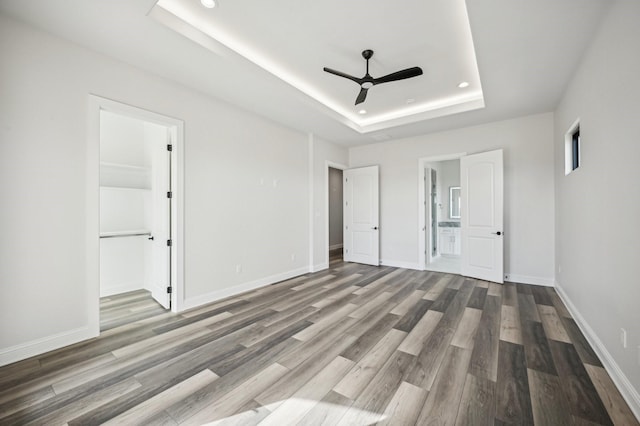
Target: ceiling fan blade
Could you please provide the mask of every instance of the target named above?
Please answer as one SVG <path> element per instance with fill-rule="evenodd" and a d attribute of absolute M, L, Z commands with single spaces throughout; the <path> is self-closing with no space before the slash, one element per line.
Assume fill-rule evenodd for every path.
<path fill-rule="evenodd" d="M 361 90 L 355 102 L 355 105 L 357 105 L 365 101 L 368 89 L 364 88 L 361 88 Z"/>
<path fill-rule="evenodd" d="M 341 77 L 346 78 L 360 84 L 361 80 L 361 79 L 336 70 L 334 70 L 330 68 L 324 67 L 323 70 L 328 73 L 336 75 Z"/>
<path fill-rule="evenodd" d="M 374 79 L 374 84 L 377 84 L 401 80 L 418 76 L 423 74 L 422 68 L 418 67 L 414 67 L 396 72 Z"/>

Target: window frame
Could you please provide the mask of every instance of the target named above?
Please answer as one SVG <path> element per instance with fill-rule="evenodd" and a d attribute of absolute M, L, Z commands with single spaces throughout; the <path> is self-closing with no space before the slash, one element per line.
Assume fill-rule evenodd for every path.
<path fill-rule="evenodd" d="M 579 169 L 581 165 L 581 134 L 580 117 L 574 121 L 565 134 L 565 176 Z"/>

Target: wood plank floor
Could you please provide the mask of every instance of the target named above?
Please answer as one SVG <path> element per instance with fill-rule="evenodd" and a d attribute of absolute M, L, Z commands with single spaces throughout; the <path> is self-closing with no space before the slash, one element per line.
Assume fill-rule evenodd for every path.
<path fill-rule="evenodd" d="M 103 332 L 100 337 L 0 368 L 0 424 L 83 425 L 101 424 L 348 425 L 388 424 L 395 425 L 504 425 L 639 425 L 553 289 L 508 283 L 500 285 L 454 275 L 343 263 L 336 255 L 327 271 L 301 276 L 177 315 L 156 308 L 144 294 L 130 294 L 103 300 Z"/>

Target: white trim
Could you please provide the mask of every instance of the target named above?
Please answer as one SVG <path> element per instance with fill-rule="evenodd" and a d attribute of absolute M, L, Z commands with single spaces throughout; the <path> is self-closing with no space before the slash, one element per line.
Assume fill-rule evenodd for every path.
<path fill-rule="evenodd" d="M 99 336 L 100 332 L 100 309 L 99 305 L 100 291 L 100 277 L 99 273 L 100 257 L 100 245 L 99 241 L 100 229 L 99 213 L 100 193 L 99 185 L 100 165 L 100 102 L 101 98 L 88 95 L 87 100 L 88 111 L 87 116 L 87 138 L 85 163 L 86 167 L 85 188 L 86 199 L 85 204 L 85 257 L 84 262 L 85 266 L 86 298 L 85 302 L 87 319 L 87 334 L 78 334 L 83 338 L 78 340 L 87 339 Z M 58 339 L 54 338 L 50 341 L 58 344 Z M 46 350 L 51 350 L 57 347 L 47 347 Z"/>
<path fill-rule="evenodd" d="M 393 267 L 405 269 L 417 270 L 421 271 L 425 269 L 418 263 L 393 260 L 384 260 L 380 259 L 380 265 Z"/>
<path fill-rule="evenodd" d="M 327 263 L 322 263 L 314 265 L 310 271 L 311 272 L 317 272 L 328 269 L 329 268 L 329 264 Z"/>
<path fill-rule="evenodd" d="M 325 160 L 324 175 L 324 186 L 325 198 L 325 239 L 323 247 L 324 261 L 321 265 L 327 265 L 324 269 L 328 268 L 329 262 L 329 251 L 331 248 L 329 244 L 329 190 L 329 168 L 333 168 L 344 171 L 348 169 L 349 167 L 345 165 L 327 160 Z M 343 247 L 343 243 L 339 246 Z M 315 272 L 319 269 L 314 269 Z"/>
<path fill-rule="evenodd" d="M 131 282 L 127 282 L 114 286 L 110 287 L 106 290 L 100 289 L 100 297 L 106 297 L 114 295 L 143 289 L 151 291 L 151 290 L 145 287 L 144 282 L 140 281 L 133 281 Z"/>
<path fill-rule="evenodd" d="M 3 349 L 0 353 L 0 366 L 6 365 L 26 359 L 35 356 L 97 336 L 91 328 L 88 326 L 79 328 L 48 336 Z"/>
<path fill-rule="evenodd" d="M 573 135 L 576 130 L 580 128 L 580 117 L 578 117 L 568 129 L 564 136 L 565 160 L 565 176 L 566 176 L 579 169 L 581 164 L 581 155 L 582 149 L 581 145 L 581 141 L 579 138 L 578 145 L 578 166 L 575 170 L 572 169 L 573 163 Z M 580 139 L 582 136 L 580 134 Z"/>
<path fill-rule="evenodd" d="M 88 96 L 89 106 L 89 133 L 87 143 L 87 202 L 86 206 L 87 236 L 87 274 L 88 296 L 87 303 L 90 328 L 95 332 L 94 337 L 99 334 L 99 246 L 98 242 L 99 228 L 99 177 L 100 157 L 99 153 L 100 135 L 100 111 L 103 110 L 158 124 L 168 128 L 173 146 L 172 168 L 171 172 L 174 201 L 172 205 L 172 233 L 173 249 L 171 262 L 172 302 L 172 312 L 183 311 L 184 295 L 184 133 L 184 124 L 182 120 L 91 94 Z"/>
<path fill-rule="evenodd" d="M 333 250 L 341 248 L 343 248 L 343 243 L 339 243 L 341 244 L 336 244 L 329 246 L 329 250 Z"/>
<path fill-rule="evenodd" d="M 315 237 L 314 239 L 315 229 L 314 198 L 315 198 L 314 187 L 314 137 L 313 133 L 308 133 L 307 150 L 308 148 L 308 193 L 309 197 L 308 206 L 308 218 L 309 222 L 308 227 L 308 239 L 309 243 L 308 250 L 308 261 L 309 269 L 313 271 L 313 267 L 315 252 L 314 247 Z"/>
<path fill-rule="evenodd" d="M 640 419 L 640 394 L 617 364 L 614 358 L 609 352 L 606 347 L 575 306 L 564 291 L 560 284 L 556 282 L 556 291 L 564 303 L 580 329 L 585 336 L 591 347 L 592 347 L 624 399 L 637 419 Z"/>
<path fill-rule="evenodd" d="M 181 309 L 185 310 L 197 307 L 239 294 L 262 287 L 305 274 L 310 272 L 308 267 L 304 267 L 277 274 L 267 277 L 225 288 L 187 299 L 184 300 Z"/>
<path fill-rule="evenodd" d="M 512 274 L 507 272 L 504 275 L 505 281 L 516 283 L 527 284 L 541 286 L 551 287 L 555 287 L 554 278 L 550 278 Z"/>
<path fill-rule="evenodd" d="M 427 163 L 459 159 L 468 154 L 465 152 L 418 158 L 418 171 L 417 175 L 418 183 L 418 261 L 419 266 L 418 270 L 426 271 L 427 257 L 425 253 L 427 245 L 425 236 L 426 228 L 428 225 L 425 221 L 426 212 L 425 211 L 426 207 L 425 186 L 425 175 L 424 170 Z"/>

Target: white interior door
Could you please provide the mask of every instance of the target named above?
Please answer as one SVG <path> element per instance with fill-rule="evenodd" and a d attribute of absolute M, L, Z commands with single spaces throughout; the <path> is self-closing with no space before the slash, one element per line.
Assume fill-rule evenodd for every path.
<path fill-rule="evenodd" d="M 461 172 L 461 236 L 462 240 L 461 259 L 461 269 L 462 275 L 499 283 L 503 283 L 503 150 L 496 150 L 462 157 L 460 162 Z"/>
<path fill-rule="evenodd" d="M 171 240 L 170 229 L 170 206 L 171 198 L 167 197 L 170 190 L 170 158 L 171 152 L 167 150 L 167 145 L 163 142 L 152 144 L 152 194 L 151 229 L 152 238 L 151 263 L 149 270 L 149 289 L 154 299 L 165 308 L 170 308 L 170 295 L 167 290 L 170 285 L 170 248 L 167 241 Z"/>
<path fill-rule="evenodd" d="M 379 172 L 378 165 L 344 170 L 343 174 L 344 184 L 344 261 L 368 264 L 378 266 L 379 262 Z"/>

